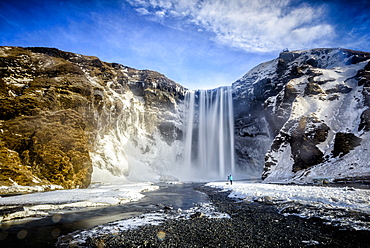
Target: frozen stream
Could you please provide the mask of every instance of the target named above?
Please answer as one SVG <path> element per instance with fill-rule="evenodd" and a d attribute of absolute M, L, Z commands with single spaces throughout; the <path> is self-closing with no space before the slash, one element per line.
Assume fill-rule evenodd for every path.
<path fill-rule="evenodd" d="M 190 183 L 186 184 L 171 185 L 167 184 L 159 184 L 159 189 L 142 193 L 145 197 L 141 198 L 140 200 L 119 205 L 105 207 L 91 208 L 78 211 L 64 211 L 64 214 L 54 214 L 53 216 L 37 219 L 32 219 L 1 223 L 1 231 L 0 235 L 1 243 L 1 247 L 53 247 L 56 241 L 58 236 L 67 234 L 76 230 L 93 228 L 92 227 L 110 222 L 128 218 L 138 216 L 144 213 L 160 209 L 164 206 L 171 206 L 175 209 L 188 209 L 193 207 L 197 203 L 207 202 L 206 195 L 192 189 L 201 183 Z"/>
<path fill-rule="evenodd" d="M 84 243 L 89 237 L 95 237 L 99 235 L 114 234 L 146 224 L 156 225 L 168 218 L 188 218 L 196 212 L 201 212 L 208 218 L 232 218 L 227 214 L 218 212 L 208 200 L 206 195 L 193 189 L 202 183 L 174 184 L 163 184 L 155 185 L 148 183 L 138 183 L 123 185 L 95 185 L 88 189 L 65 190 L 30 194 L 0 198 L 0 208 L 2 213 L 0 239 L 1 247 L 53 247 L 58 237 L 67 235 L 66 242 L 76 244 Z M 217 191 L 229 192 L 229 196 L 237 201 L 266 203 L 275 205 L 277 210 L 284 216 L 295 215 L 305 218 L 318 217 L 327 223 L 344 229 L 370 231 L 370 192 L 369 188 L 310 186 L 266 184 L 242 180 L 234 182 L 232 186 L 224 181 L 205 184 Z M 13 205 L 16 209 L 10 215 L 6 213 Z"/>

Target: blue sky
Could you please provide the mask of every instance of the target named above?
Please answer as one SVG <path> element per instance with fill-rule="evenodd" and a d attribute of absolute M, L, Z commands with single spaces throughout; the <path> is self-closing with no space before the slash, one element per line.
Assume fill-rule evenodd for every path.
<path fill-rule="evenodd" d="M 115 62 L 138 69 L 148 69 L 157 71 L 190 89 L 213 88 L 223 85 L 230 85 L 258 64 L 276 58 L 282 49 L 298 50 L 322 47 L 339 47 L 370 52 L 370 0 L 357 1 L 325 0 L 310 1 L 288 0 L 105 0 L 0 0 L 0 46 L 38 46 L 53 47 L 66 51 L 95 56 L 106 62 Z"/>

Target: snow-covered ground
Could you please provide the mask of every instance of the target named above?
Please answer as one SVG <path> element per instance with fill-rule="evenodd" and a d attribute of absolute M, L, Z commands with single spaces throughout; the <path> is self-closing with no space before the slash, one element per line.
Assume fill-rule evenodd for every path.
<path fill-rule="evenodd" d="M 333 187 L 284 185 L 235 181 L 232 185 L 222 182 L 212 182 L 205 185 L 216 188 L 222 191 L 231 191 L 230 196 L 238 201 L 242 200 L 248 202 L 262 202 L 275 205 L 283 215 L 294 214 L 305 218 L 314 217 L 322 218 L 331 224 L 358 230 L 370 230 L 370 190 L 347 187 Z M 5 197 L 0 198 L 0 212 L 17 206 L 18 211 L 1 216 L 0 223 L 20 218 L 49 216 L 56 213 L 63 213 L 70 210 L 79 210 L 88 207 L 98 207 L 122 204 L 140 199 L 145 196 L 140 192 L 158 189 L 158 186 L 148 183 L 134 183 L 122 185 L 96 184 L 87 189 L 62 190 Z M 83 244 L 87 238 L 98 235 L 111 234 L 145 225 L 156 225 L 167 219 L 190 218 L 194 213 L 199 212 L 209 218 L 231 218 L 228 214 L 218 212 L 210 202 L 202 202 L 189 209 L 179 209 L 165 210 L 144 214 L 138 217 L 131 218 L 100 225 L 91 229 L 76 231 L 60 238 L 59 244 L 66 242 L 76 244 Z"/>
<path fill-rule="evenodd" d="M 248 202 L 257 201 L 276 205 L 283 215 L 295 214 L 305 218 L 314 217 L 318 217 L 328 221 L 328 224 L 340 225 L 347 228 L 361 230 L 370 230 L 370 225 L 368 221 L 368 217 L 370 213 L 370 190 L 357 189 L 346 187 L 331 187 L 309 186 L 266 184 L 262 183 L 257 183 L 235 182 L 231 185 L 221 182 L 213 182 L 205 185 L 212 187 L 218 188 L 222 191 L 231 191 L 229 197 Z M 167 219 L 188 218 L 193 214 L 197 212 L 202 212 L 207 218 L 232 218 L 227 214 L 218 212 L 210 202 L 201 204 L 188 210 L 174 210 L 169 213 L 164 211 L 144 214 L 138 217 L 118 221 L 98 226 L 89 230 L 83 230 L 74 232 L 59 238 L 58 245 L 66 245 L 65 241 L 70 245 L 83 245 L 86 240 L 90 237 L 108 234 L 118 233 L 125 230 L 136 228 L 143 225 L 158 225 Z"/>
<path fill-rule="evenodd" d="M 369 215 L 370 217 L 370 190 L 362 189 L 357 189 L 349 187 L 332 187 L 310 186 L 284 185 L 257 183 L 233 182 L 233 186 L 224 182 L 213 182 L 206 185 L 227 191 L 231 190 L 230 197 L 249 202 L 255 201 L 260 202 L 265 202 L 276 205 L 280 212 L 285 215 L 294 214 L 305 218 L 314 217 L 318 217 L 328 221 L 332 224 L 342 226 L 348 228 L 360 230 L 370 230 Z"/>
<path fill-rule="evenodd" d="M 41 217 L 51 215 L 49 214 L 62 213 L 68 210 L 76 210 L 91 207 L 101 207 L 122 204 L 140 199 L 145 196 L 140 192 L 144 192 L 158 189 L 158 187 L 149 182 L 144 183 L 134 183 L 121 185 L 101 184 L 94 184 L 87 189 L 60 190 L 19 195 L 14 196 L 0 197 L 0 210 L 3 214 L 0 217 L 0 224 L 1 222 L 30 217 Z M 10 210 L 12 209 L 17 209 L 14 211 Z"/>

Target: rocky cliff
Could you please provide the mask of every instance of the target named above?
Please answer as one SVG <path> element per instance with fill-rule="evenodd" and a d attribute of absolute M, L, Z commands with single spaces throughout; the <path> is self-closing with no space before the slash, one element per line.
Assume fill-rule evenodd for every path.
<path fill-rule="evenodd" d="M 118 64 L 103 62 L 96 57 L 80 55 L 49 48 L 0 47 L 0 186 L 21 185 L 41 185 L 45 188 L 49 185 L 60 185 L 65 188 L 87 187 L 90 183 L 94 165 L 94 173 L 100 169 L 108 170 L 112 175 L 128 177 L 130 173 L 145 180 L 142 170 L 166 171 L 168 165 L 176 160 L 181 147 L 179 143 L 182 138 L 181 119 L 182 110 L 177 103 L 183 99 L 185 89 L 159 73 L 147 70 L 138 70 Z M 130 166 L 136 168 L 130 170 Z"/>
<path fill-rule="evenodd" d="M 277 59 L 259 65 L 233 84 L 234 96 L 237 159 L 239 166 L 249 167 L 250 175 L 261 176 L 266 181 L 313 181 L 321 178 L 332 179 L 359 177 L 370 174 L 369 154 L 370 94 L 370 53 L 353 51 L 344 49 L 315 49 L 306 51 L 282 52 Z"/>
<path fill-rule="evenodd" d="M 150 180 L 161 177 L 169 179 L 183 164 L 184 144 L 183 133 L 185 88 L 168 79 L 162 74 L 147 70 L 137 70 L 120 64 L 103 62 L 95 57 L 76 54 L 49 48 L 0 47 L 0 187 L 16 185 L 41 186 L 46 189 L 59 185 L 64 188 L 87 187 L 91 181 L 134 180 Z M 370 175 L 370 131 L 370 53 L 342 49 L 316 49 L 307 51 L 282 52 L 277 59 L 259 65 L 250 71 L 232 86 L 235 126 L 235 159 L 237 177 L 262 177 L 265 181 L 304 182 L 325 179 L 339 180 Z"/>

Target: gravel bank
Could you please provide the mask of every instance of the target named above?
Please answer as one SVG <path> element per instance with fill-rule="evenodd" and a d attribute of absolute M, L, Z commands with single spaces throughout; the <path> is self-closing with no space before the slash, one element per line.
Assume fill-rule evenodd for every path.
<path fill-rule="evenodd" d="M 158 226 L 146 225 L 137 229 L 125 231 L 114 235 L 105 235 L 88 240 L 88 247 L 122 247 L 359 247 L 363 248 L 370 247 L 370 231 L 358 231 L 340 230 L 336 227 L 325 225 L 319 218 L 305 219 L 294 216 L 284 216 L 278 213 L 274 206 L 262 203 L 254 203 L 236 202 L 228 197 L 228 192 L 220 192 L 208 187 L 202 186 L 196 189 L 207 194 L 218 211 L 228 213 L 232 219 L 212 219 L 201 217 L 196 217 L 192 219 L 176 220 L 168 220 Z"/>

